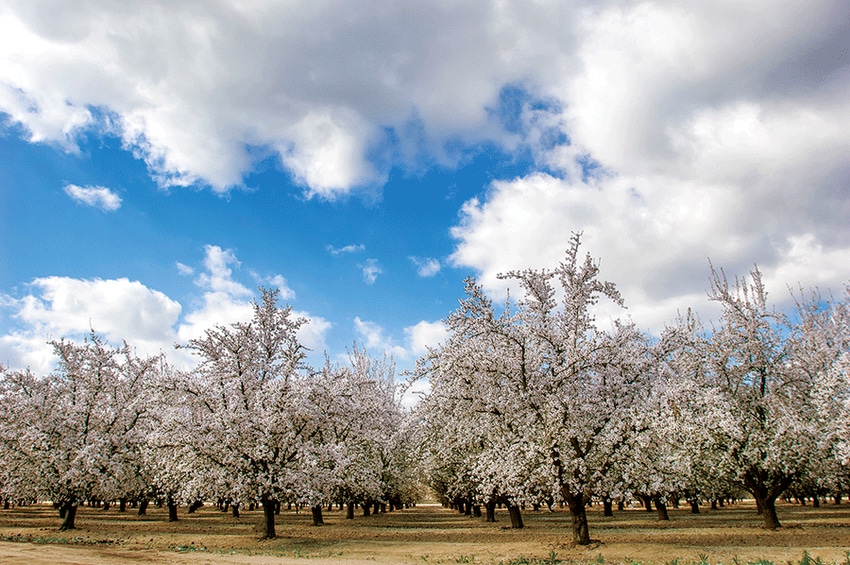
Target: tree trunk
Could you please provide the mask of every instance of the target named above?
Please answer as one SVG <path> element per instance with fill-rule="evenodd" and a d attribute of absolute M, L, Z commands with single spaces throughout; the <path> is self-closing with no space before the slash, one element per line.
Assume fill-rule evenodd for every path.
<path fill-rule="evenodd" d="M 520 529 L 524 527 L 520 507 L 513 504 L 509 504 L 508 507 L 511 524 L 511 529 Z"/>
<path fill-rule="evenodd" d="M 496 522 L 495 513 L 496 503 L 495 499 L 489 499 L 485 504 L 485 522 Z"/>
<path fill-rule="evenodd" d="M 618 510 L 620 511 L 624 511 L 625 507 L 625 502 L 623 498 L 619 498 L 617 502 Z"/>
<path fill-rule="evenodd" d="M 179 520 L 178 515 L 177 508 L 178 510 L 178 505 L 169 498 L 167 502 L 168 514 L 168 522 L 175 522 Z"/>
<path fill-rule="evenodd" d="M 573 541 L 577 545 L 590 545 L 589 530 L 585 506 L 585 497 L 580 493 L 575 495 L 571 493 L 565 497 L 571 514 L 572 522 Z"/>
<path fill-rule="evenodd" d="M 103 503 L 102 510 L 105 512 L 109 510 L 111 506 L 110 502 L 106 501 Z"/>
<path fill-rule="evenodd" d="M 119 499 L 119 512 L 126 512 L 127 500 L 127 499 L 123 497 Z"/>
<path fill-rule="evenodd" d="M 276 538 L 275 525 L 275 513 L 277 506 L 277 501 L 273 499 L 269 496 L 264 494 L 261 499 L 264 517 L 264 532 L 261 539 L 272 539 Z"/>
<path fill-rule="evenodd" d="M 371 514 L 370 508 L 370 504 L 368 503 L 363 503 L 362 505 L 361 503 L 362 512 L 364 517 L 369 517 Z"/>
<path fill-rule="evenodd" d="M 237 518 L 241 517 L 240 516 L 240 504 L 238 503 L 232 503 L 231 506 L 232 517 Z"/>
<path fill-rule="evenodd" d="M 346 519 L 353 519 L 354 517 L 354 503 L 350 501 L 347 505 L 346 515 Z"/>
<path fill-rule="evenodd" d="M 63 521 L 58 531 L 65 531 L 75 529 L 75 520 L 77 509 L 77 504 L 74 502 L 67 502 L 60 507 L 65 510 L 64 511 Z"/>
<path fill-rule="evenodd" d="M 820 506 L 820 502 L 819 498 L 817 494 L 814 494 L 813 497 L 813 507 L 815 508 L 819 508 Z"/>
<path fill-rule="evenodd" d="M 652 503 L 652 498 L 647 495 L 641 494 L 637 496 L 641 499 L 641 500 L 647 512 L 653 512 Z"/>
<path fill-rule="evenodd" d="M 654 498 L 655 505 L 657 512 L 657 519 L 660 521 L 669 521 L 669 517 L 666 505 L 660 496 Z"/>
<path fill-rule="evenodd" d="M 479 504 L 475 504 L 473 505 L 472 506 L 472 513 L 473 517 L 480 518 L 482 515 L 481 509 L 481 505 Z"/>
<path fill-rule="evenodd" d="M 138 514 L 139 516 L 144 515 L 146 515 L 146 511 L 149 504 L 149 500 L 146 498 L 144 498 L 139 501 L 138 508 Z"/>
<path fill-rule="evenodd" d="M 699 501 L 698 499 L 690 499 L 689 501 L 691 508 L 691 513 L 694 514 L 700 514 Z"/>
<path fill-rule="evenodd" d="M 322 512 L 322 506 L 323 505 L 319 504 L 311 507 L 312 512 L 313 526 L 320 526 L 324 525 L 323 517 Z"/>
<path fill-rule="evenodd" d="M 763 512 L 762 514 L 764 526 L 766 529 L 775 530 L 781 526 L 777 515 L 774 498 L 768 498 L 762 501 Z"/>
<path fill-rule="evenodd" d="M 611 498 L 605 497 L 603 500 L 603 515 L 607 517 L 614 517 L 613 508 L 613 502 Z"/>

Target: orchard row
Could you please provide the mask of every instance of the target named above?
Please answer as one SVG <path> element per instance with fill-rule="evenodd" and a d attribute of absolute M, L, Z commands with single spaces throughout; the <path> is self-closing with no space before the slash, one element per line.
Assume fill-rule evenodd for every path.
<path fill-rule="evenodd" d="M 54 342 L 60 364 L 51 375 L 5 370 L 0 381 L 0 495 L 9 500 L 53 500 L 64 517 L 62 528 L 73 528 L 76 509 L 83 501 L 164 501 L 175 516 L 177 505 L 209 501 L 233 507 L 262 506 L 265 537 L 275 537 L 274 516 L 281 503 L 312 508 L 314 523 L 322 523 L 322 508 L 335 504 L 366 508 L 412 504 L 429 488 L 452 506 L 493 514 L 496 504 L 506 504 L 515 525 L 521 525 L 520 507 L 564 504 L 570 509 L 574 543 L 590 543 L 586 507 L 594 499 L 606 506 L 635 499 L 654 504 L 663 518 L 667 502 L 721 500 L 747 492 L 754 498 L 767 528 L 780 526 L 774 502 L 781 496 L 839 497 L 850 489 L 850 295 L 838 300 L 812 291 L 796 293 L 794 312 L 779 312 L 769 305 L 759 270 L 732 281 L 712 267 L 710 297 L 722 307 L 720 320 L 707 329 L 690 310 L 656 336 L 645 334 L 628 321 L 598 322 L 596 315 L 610 304 L 624 305 L 615 284 L 600 280 L 597 261 L 579 254 L 580 238 L 575 235 L 561 264 L 551 270 L 512 271 L 503 276 L 520 284 L 522 297 L 496 307 L 473 278 L 466 281 L 466 295 L 446 320 L 447 338 L 418 361 L 412 379 L 428 380 L 430 391 L 414 408 L 404 410 L 392 360 L 373 358 L 354 346 L 346 364 L 328 362 L 320 369 L 309 367 L 295 333 L 304 321 L 277 304 L 278 292 L 263 290 L 249 322 L 216 327 L 184 346 L 198 356 L 197 368 L 185 371 L 170 367 L 163 356 L 137 357 L 127 344 L 115 349 L 93 333 L 85 343 Z"/>

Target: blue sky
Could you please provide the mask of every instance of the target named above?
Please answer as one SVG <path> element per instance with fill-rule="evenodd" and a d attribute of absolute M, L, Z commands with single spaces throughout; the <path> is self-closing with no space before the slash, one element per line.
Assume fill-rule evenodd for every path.
<path fill-rule="evenodd" d="M 603 275 L 619 285 L 629 308 L 624 314 L 652 332 L 690 306 L 711 318 L 706 298 L 709 259 L 732 274 L 744 274 L 757 262 L 777 303 L 788 304 L 787 285 L 841 290 L 850 277 L 850 29 L 843 2 L 715 2 L 690 4 L 626 1 L 528 3 L 480 2 L 309 3 L 301 6 L 266 3 L 164 1 L 136 5 L 94 0 L 71 9 L 58 0 L 0 1 L 0 364 L 48 371 L 52 363 L 47 339 L 80 339 L 91 326 L 113 341 L 126 339 L 143 352 L 165 351 L 177 363 L 189 363 L 171 345 L 198 335 L 211 324 L 242 320 L 258 286 L 280 286 L 287 302 L 313 322 L 301 333 L 319 363 L 324 351 L 337 358 L 354 340 L 375 353 L 390 352 L 404 369 L 442 335 L 441 320 L 455 307 L 467 275 L 477 275 L 494 298 L 504 299 L 506 286 L 496 275 L 508 269 L 550 266 L 560 259 L 572 231 L 582 231 L 586 250 L 601 259 Z"/>

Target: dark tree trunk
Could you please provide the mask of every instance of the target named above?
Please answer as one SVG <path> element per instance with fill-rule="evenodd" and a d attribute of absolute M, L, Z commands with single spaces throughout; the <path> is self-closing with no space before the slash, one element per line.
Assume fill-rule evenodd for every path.
<path fill-rule="evenodd" d="M 104 512 L 109 510 L 111 506 L 110 502 L 107 501 L 103 503 L 102 509 Z"/>
<path fill-rule="evenodd" d="M 589 529 L 587 519 L 585 504 L 585 498 L 583 494 L 570 494 L 564 497 L 566 500 L 571 514 L 572 522 L 573 541 L 577 545 L 586 545 L 590 544 Z"/>
<path fill-rule="evenodd" d="M 60 507 L 64 510 L 63 521 L 59 529 L 60 531 L 64 531 L 76 529 L 75 524 L 75 519 L 77 510 L 77 506 L 76 502 L 67 502 Z"/>
<path fill-rule="evenodd" d="M 717 500 L 718 499 L 712 499 L 711 504 L 711 510 L 716 510 L 718 509 Z M 761 509 L 759 505 L 758 509 L 758 513 L 761 514 Z"/>
<path fill-rule="evenodd" d="M 657 519 L 660 521 L 669 521 L 669 517 L 666 505 L 660 496 L 654 498 L 655 505 L 657 512 Z"/>
<path fill-rule="evenodd" d="M 322 512 L 322 505 L 318 504 L 311 508 L 312 512 L 313 526 L 320 526 L 324 525 L 323 517 Z"/>
<path fill-rule="evenodd" d="M 469 499 L 464 500 L 464 511 L 463 513 L 467 516 L 472 516 L 472 502 L 471 498 L 467 498 Z"/>
<path fill-rule="evenodd" d="M 767 529 L 774 530 L 780 527 L 781 525 L 778 519 L 775 504 L 775 498 L 767 497 L 760 501 L 760 505 L 762 509 L 763 526 Z"/>
<path fill-rule="evenodd" d="M 814 509 L 815 508 L 819 508 L 820 506 L 820 502 L 819 498 L 817 494 L 813 495 L 813 500 L 812 500 Z"/>
<path fill-rule="evenodd" d="M 617 502 L 618 510 L 620 511 L 624 511 L 625 506 L 625 502 L 623 498 L 619 498 Z"/>
<path fill-rule="evenodd" d="M 366 503 L 362 503 L 364 504 L 361 504 L 362 512 L 364 517 L 368 517 L 371 515 L 370 508 L 370 504 Z"/>
<path fill-rule="evenodd" d="M 674 495 L 676 496 L 671 497 L 671 504 L 674 509 L 678 509 L 679 505 L 680 499 L 678 495 Z"/>
<path fill-rule="evenodd" d="M 481 505 L 479 504 L 475 504 L 473 505 L 472 506 L 472 513 L 473 517 L 480 518 L 482 515 L 481 509 Z"/>
<path fill-rule="evenodd" d="M 10 510 L 10 501 L 8 498 L 4 500 L 4 509 L 8 510 L 9 508 Z"/>
<path fill-rule="evenodd" d="M 836 505 L 840 505 L 842 501 L 842 497 L 841 494 L 838 494 L 834 495 L 834 502 Z"/>
<path fill-rule="evenodd" d="M 138 514 L 139 516 L 144 515 L 146 515 L 146 511 L 149 504 L 149 500 L 146 498 L 144 498 L 139 501 L 138 508 Z"/>
<path fill-rule="evenodd" d="M 694 514 L 699 514 L 700 512 L 699 503 L 698 499 L 690 499 L 688 502 L 690 503 L 691 509 L 691 513 Z"/>
<path fill-rule="evenodd" d="M 354 519 L 354 503 L 350 501 L 347 505 L 346 514 L 346 519 Z"/>
<path fill-rule="evenodd" d="M 495 499 L 489 499 L 485 504 L 485 522 L 496 522 L 495 513 L 496 503 Z"/>
<path fill-rule="evenodd" d="M 241 517 L 240 516 L 240 504 L 238 503 L 233 503 L 231 506 L 232 517 L 237 518 Z"/>
<path fill-rule="evenodd" d="M 264 521 L 263 535 L 261 539 L 272 539 L 276 538 L 275 525 L 275 512 L 278 507 L 277 501 L 273 499 L 269 496 L 264 494 L 261 499 L 262 507 L 263 507 Z"/>
<path fill-rule="evenodd" d="M 641 499 L 641 500 L 647 512 L 653 512 L 652 501 L 652 497 L 647 495 L 641 494 L 637 496 Z"/>
<path fill-rule="evenodd" d="M 792 477 L 785 476 L 778 479 L 770 485 L 766 485 L 764 480 L 757 476 L 750 475 L 745 478 L 745 485 L 755 499 L 758 507 L 762 510 L 763 527 L 770 530 L 775 530 L 781 526 L 776 511 L 775 502 L 790 485 L 793 479 Z"/>
<path fill-rule="evenodd" d="M 168 522 L 175 522 L 179 520 L 177 511 L 178 507 L 177 503 L 173 501 L 169 498 L 167 502 L 168 514 Z"/>
<path fill-rule="evenodd" d="M 119 512 L 126 512 L 127 500 L 126 498 L 120 498 L 119 501 Z"/>
<path fill-rule="evenodd" d="M 610 517 L 614 516 L 613 509 L 613 502 L 611 498 L 605 497 L 603 500 L 603 516 Z"/>
<path fill-rule="evenodd" d="M 513 504 L 509 504 L 508 507 L 511 524 L 511 529 L 520 529 L 524 527 L 520 507 Z"/>

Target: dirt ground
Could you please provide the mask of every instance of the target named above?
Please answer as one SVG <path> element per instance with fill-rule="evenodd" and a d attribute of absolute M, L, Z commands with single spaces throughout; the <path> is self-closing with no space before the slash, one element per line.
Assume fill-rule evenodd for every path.
<path fill-rule="evenodd" d="M 850 564 L 850 505 L 825 505 L 818 509 L 780 504 L 779 515 L 784 527 L 775 532 L 763 530 L 751 502 L 712 511 L 706 508 L 697 516 L 684 509 L 670 511 L 670 522 L 657 522 L 655 515 L 636 508 L 614 513 L 614 518 L 604 518 L 598 506 L 589 511 L 591 537 L 597 541 L 589 547 L 570 547 L 569 514 L 565 511 L 524 512 L 525 529 L 511 531 L 507 514 L 501 510 L 494 525 L 431 505 L 346 521 L 342 512 L 326 513 L 324 527 L 312 527 L 309 513 L 282 512 L 277 521 L 277 540 L 259 541 L 261 512 L 245 512 L 237 519 L 208 505 L 190 515 L 182 507 L 179 522 L 168 523 L 164 509 L 150 508 L 147 516 L 80 507 L 76 531 L 58 532 L 59 516 L 49 505 L 0 510 L 0 563 L 105 565 L 115 563 L 165 564 L 304 564 L 306 559 L 315 564 L 402 563 L 474 563 L 491 564 L 544 563 L 553 558 L 566 563 L 699 563 L 744 563 L 767 559 L 777 564 L 800 563 L 804 550 L 827 563 Z"/>

